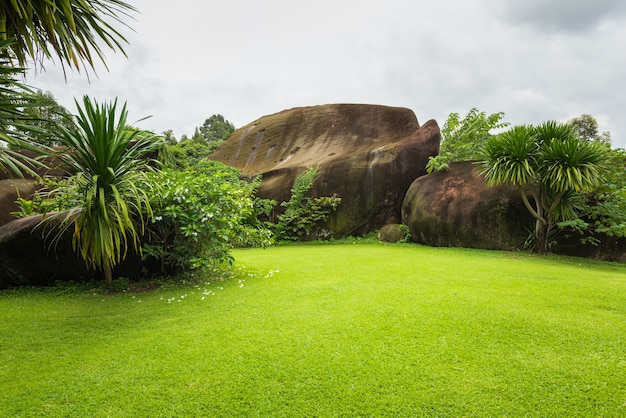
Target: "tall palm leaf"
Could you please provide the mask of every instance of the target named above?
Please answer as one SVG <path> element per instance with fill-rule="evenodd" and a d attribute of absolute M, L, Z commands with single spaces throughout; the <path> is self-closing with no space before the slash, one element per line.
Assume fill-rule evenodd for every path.
<path fill-rule="evenodd" d="M 129 246 L 139 252 L 139 239 L 143 231 L 143 213 L 151 213 L 147 195 L 140 185 L 144 185 L 144 174 L 149 167 L 146 155 L 158 149 L 162 144 L 160 139 L 152 134 L 126 128 L 127 115 L 126 104 L 117 112 L 117 102 L 101 105 L 84 96 L 82 107 L 76 102 L 78 109 L 75 127 L 70 129 L 59 126 L 59 141 L 68 151 L 57 156 L 74 175 L 70 184 L 82 198 L 82 205 L 65 218 L 65 226 L 72 221 L 74 226 L 74 246 L 89 266 L 102 269 L 107 285 L 112 284 L 112 268 L 125 257 Z M 134 224 L 138 219 L 139 225 Z"/>
<path fill-rule="evenodd" d="M 0 4 L 0 40 L 15 38 L 16 43 L 11 49 L 14 57 L 21 66 L 25 66 L 29 58 L 36 60 L 41 64 L 42 58 L 58 58 L 63 66 L 67 64 L 79 70 L 88 64 L 93 70 L 95 56 L 107 66 L 99 42 L 103 42 L 107 47 L 124 52 L 122 44 L 127 42 L 125 38 L 113 25 L 117 23 L 124 25 L 122 18 L 137 9 L 127 3 L 119 0 L 3 0 Z"/>

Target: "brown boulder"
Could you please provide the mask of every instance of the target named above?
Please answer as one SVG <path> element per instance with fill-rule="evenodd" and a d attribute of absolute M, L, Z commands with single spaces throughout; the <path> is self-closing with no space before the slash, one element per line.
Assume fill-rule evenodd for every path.
<path fill-rule="evenodd" d="M 521 247 L 528 234 L 528 229 L 534 225 L 534 220 L 524 206 L 516 188 L 506 186 L 488 187 L 477 173 L 473 162 L 451 163 L 448 172 L 437 172 L 418 178 L 410 187 L 403 202 L 402 211 L 403 223 L 409 226 L 413 241 L 430 246 L 454 246 L 474 248 L 510 250 Z"/>
<path fill-rule="evenodd" d="M 377 239 L 382 242 L 391 243 L 397 243 L 407 238 L 407 231 L 405 230 L 406 226 L 398 224 L 387 224 L 381 228 L 377 235 Z"/>
<path fill-rule="evenodd" d="M 296 178 L 310 166 L 319 166 L 318 176 L 309 196 L 329 196 L 335 194 L 343 200 L 326 225 L 336 236 L 355 235 L 366 233 L 388 223 L 399 222 L 402 200 L 409 186 L 414 179 L 424 174 L 428 157 L 438 154 L 441 133 L 434 119 L 421 126 L 410 109 L 374 105 L 342 104 L 319 106 L 296 108 L 263 117 L 239 129 L 209 157 L 237 168 L 246 176 L 262 175 L 263 179 L 258 196 L 274 199 L 280 202 L 289 200 L 291 188 Z"/>

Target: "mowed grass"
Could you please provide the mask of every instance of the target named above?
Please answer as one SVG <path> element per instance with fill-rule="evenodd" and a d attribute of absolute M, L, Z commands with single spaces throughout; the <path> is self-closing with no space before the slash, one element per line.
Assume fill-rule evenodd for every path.
<path fill-rule="evenodd" d="M 8 417 L 31 416 L 94 417 L 117 416 L 286 416 L 290 417 L 381 416 L 626 416 L 626 266 L 585 260 L 530 256 L 524 254 L 371 243 L 335 245 L 301 245 L 235 251 L 239 276 L 223 282 L 165 287 L 149 293 L 105 295 L 79 291 L 12 291 L 0 293 L 0 413 Z"/>

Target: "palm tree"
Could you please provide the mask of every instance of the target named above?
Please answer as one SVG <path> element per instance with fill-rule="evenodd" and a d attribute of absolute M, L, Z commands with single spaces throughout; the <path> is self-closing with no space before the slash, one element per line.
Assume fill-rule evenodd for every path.
<path fill-rule="evenodd" d="M 137 9 L 123 1 L 115 0 L 9 0 L 0 2 L 0 40 L 14 39 L 15 43 L 11 47 L 11 60 L 15 59 L 19 66 L 25 67 L 29 58 L 35 60 L 41 67 L 43 59 L 59 59 L 64 68 L 66 64 L 79 70 L 87 65 L 94 69 L 94 53 L 106 66 L 100 42 L 112 49 L 124 52 L 122 44 L 127 42 L 124 36 L 112 25 L 117 24 L 125 25 L 121 19 Z"/>
<path fill-rule="evenodd" d="M 483 156 L 479 162 L 481 166 L 480 171 L 485 177 L 486 182 L 491 185 L 507 184 L 517 186 L 525 206 L 535 219 L 535 250 L 541 253 L 549 252 L 549 234 L 560 221 L 573 220 L 578 218 L 577 203 L 581 194 L 592 190 L 600 185 L 602 180 L 602 163 L 607 149 L 595 143 L 578 139 L 570 125 L 549 121 L 537 127 L 519 126 L 489 139 L 483 150 Z M 529 195 L 534 202 L 529 201 Z"/>
<path fill-rule="evenodd" d="M 76 102 L 78 109 L 75 126 L 69 129 L 59 126 L 58 142 L 67 148 L 67 152 L 57 155 L 73 175 L 68 184 L 79 197 L 80 206 L 69 213 L 62 224 L 66 229 L 69 225 L 74 225 L 73 246 L 89 266 L 102 269 L 107 286 L 112 285 L 112 268 L 125 257 L 129 246 L 139 252 L 139 238 L 143 234 L 144 214 L 151 213 L 147 195 L 142 188 L 145 172 L 150 169 L 146 155 L 162 147 L 162 140 L 153 134 L 128 128 L 126 124 L 127 116 L 126 104 L 117 114 L 117 102 L 101 105 L 85 96 L 82 107 Z"/>

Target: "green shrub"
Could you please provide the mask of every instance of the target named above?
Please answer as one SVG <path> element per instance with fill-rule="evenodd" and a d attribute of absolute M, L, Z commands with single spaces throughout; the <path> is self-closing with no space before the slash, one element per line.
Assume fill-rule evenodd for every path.
<path fill-rule="evenodd" d="M 234 246 L 251 245 L 268 245 L 271 241 L 271 236 L 269 231 L 250 221 L 254 211 L 254 198 L 255 186 L 239 179 L 239 171 L 217 162 L 203 162 L 192 169 L 177 171 L 166 169 L 151 176 L 152 183 L 151 202 L 154 217 L 146 227 L 143 246 L 144 258 L 155 258 L 159 261 L 161 272 L 169 274 L 184 270 L 211 267 L 224 262 L 232 263 L 230 251 Z"/>

